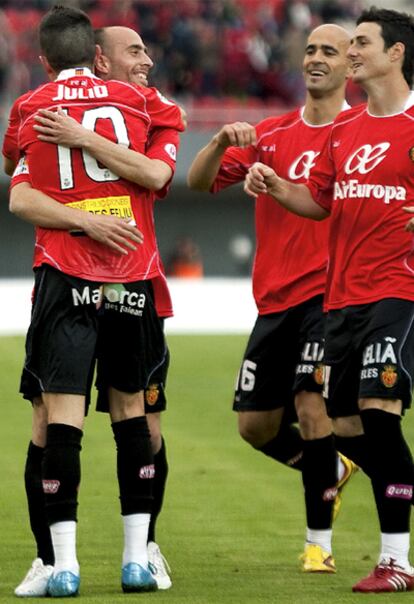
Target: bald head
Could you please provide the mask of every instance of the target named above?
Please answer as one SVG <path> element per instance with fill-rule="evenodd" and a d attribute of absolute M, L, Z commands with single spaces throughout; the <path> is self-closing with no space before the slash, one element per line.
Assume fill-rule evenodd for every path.
<path fill-rule="evenodd" d="M 312 37 L 315 33 L 315 35 L 319 35 L 331 37 L 337 39 L 338 43 L 344 43 L 349 45 L 351 40 L 351 36 L 345 28 L 336 24 L 332 24 L 323 24 L 315 28 L 311 33 L 309 37 Z"/>
<path fill-rule="evenodd" d="M 96 65 L 96 71 L 99 76 L 105 79 L 115 79 L 126 82 L 134 83 L 143 86 L 147 86 L 149 72 L 153 65 L 152 61 L 148 55 L 147 50 L 139 34 L 131 28 L 120 26 L 113 26 L 104 28 L 95 31 L 95 36 L 96 42 L 101 48 L 102 54 L 98 59 Z"/>
<path fill-rule="evenodd" d="M 314 98 L 322 98 L 337 92 L 344 94 L 346 80 L 350 74 L 349 67 L 350 63 L 347 54 L 352 36 L 342 27 L 335 24 L 324 24 L 316 28 L 310 33 L 307 43 L 303 65 L 303 72 L 307 91 Z"/>

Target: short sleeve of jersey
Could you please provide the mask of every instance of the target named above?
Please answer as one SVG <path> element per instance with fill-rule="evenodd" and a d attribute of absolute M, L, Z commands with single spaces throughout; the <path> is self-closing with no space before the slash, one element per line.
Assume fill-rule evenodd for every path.
<path fill-rule="evenodd" d="M 18 131 L 21 123 L 19 110 L 20 104 L 31 92 L 29 92 L 17 99 L 12 106 L 9 117 L 8 126 L 3 141 L 2 151 L 3 155 L 17 164 L 19 160 L 20 154 L 18 147 Z"/>
<path fill-rule="evenodd" d="M 331 212 L 333 197 L 333 189 L 335 177 L 335 171 L 330 150 L 330 137 L 324 147 L 319 156 L 312 170 L 310 177 L 306 184 L 309 189 L 314 201 L 324 209 L 329 212 Z"/>
<path fill-rule="evenodd" d="M 151 121 L 150 128 L 153 129 L 158 127 L 171 128 L 175 129 L 179 131 L 184 131 L 185 127 L 183 122 L 180 108 L 173 102 L 167 99 L 155 88 L 142 88 L 141 91 L 144 95 L 146 99 L 146 110 L 150 117 Z"/>
<path fill-rule="evenodd" d="M 176 159 L 180 141 L 177 130 L 170 128 L 157 128 L 151 131 L 146 152 L 146 156 L 151 159 L 156 159 L 165 162 L 172 170 L 171 180 L 160 190 L 156 192 L 157 198 L 164 198 L 167 194 L 175 171 L 176 163 Z"/>
<path fill-rule="evenodd" d="M 223 189 L 240 182 L 243 182 L 247 172 L 252 164 L 257 160 L 257 150 L 253 145 L 245 148 L 235 147 L 230 147 L 226 150 L 222 160 L 220 168 L 215 180 L 210 190 L 213 194 Z"/>
<path fill-rule="evenodd" d="M 28 163 L 25 156 L 22 156 L 18 161 L 11 180 L 10 185 L 10 189 L 14 187 L 14 186 L 23 182 L 27 182 L 31 185 L 31 180 L 30 176 Z"/>

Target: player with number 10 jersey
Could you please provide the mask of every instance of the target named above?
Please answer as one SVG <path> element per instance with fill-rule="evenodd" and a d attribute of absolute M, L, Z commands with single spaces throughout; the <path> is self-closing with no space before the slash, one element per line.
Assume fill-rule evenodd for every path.
<path fill-rule="evenodd" d="M 144 153 L 149 130 L 159 127 L 173 128 L 181 132 L 184 128 L 179 107 L 165 99 L 154 88 L 145 88 L 117 81 L 104 81 L 95 77 L 88 68 L 64 70 L 57 79 L 18 99 L 14 105 L 6 138 L 5 149 L 7 154 L 7 140 L 17 139 L 19 152 L 25 156 L 14 175 L 13 184 L 25 179 L 25 172 L 29 169 L 32 186 L 62 203 L 94 213 L 110 214 L 134 221 L 144 236 L 144 243 L 126 256 L 116 254 L 105 246 L 87 237 L 78 237 L 66 231 L 36 228 L 34 267 L 48 264 L 69 275 L 93 281 L 128 282 L 154 278 L 160 274 L 153 222 L 152 205 L 148 203 L 147 191 L 117 176 L 81 149 L 71 149 L 39 141 L 33 128 L 35 115 L 40 108 L 55 109 L 59 106 L 80 123 L 118 143 Z M 174 171 L 175 158 L 166 159 Z"/>

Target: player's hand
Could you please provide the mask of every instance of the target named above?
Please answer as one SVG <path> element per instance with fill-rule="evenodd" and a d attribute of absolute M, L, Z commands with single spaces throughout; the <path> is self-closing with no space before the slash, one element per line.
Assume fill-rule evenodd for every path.
<path fill-rule="evenodd" d="M 91 238 L 109 247 L 118 253 L 128 255 L 128 249 L 133 251 L 137 249 L 136 244 L 142 244 L 144 239 L 142 232 L 140 232 L 133 221 L 129 222 L 114 216 L 94 214 L 88 212 L 84 212 L 85 216 L 82 226 L 82 230 Z"/>
<path fill-rule="evenodd" d="M 78 122 L 74 119 L 69 117 L 59 106 L 56 111 L 52 111 L 44 109 L 40 109 L 34 118 L 36 123 L 33 127 L 38 133 L 38 139 L 42 141 L 62 145 L 69 147 L 81 147 L 86 129 Z"/>
<path fill-rule="evenodd" d="M 405 230 L 409 232 L 414 232 L 414 217 L 413 216 L 408 222 L 405 227 Z M 410 214 L 414 214 L 414 206 L 407 206 L 402 208 L 405 211 Z"/>
<path fill-rule="evenodd" d="M 277 187 L 279 181 L 281 181 L 273 169 L 259 162 L 255 162 L 250 168 L 245 178 L 244 187 L 244 191 L 251 196 L 256 197 L 260 194 L 270 193 L 270 189 Z"/>
<path fill-rule="evenodd" d="M 237 122 L 225 125 L 221 129 L 213 138 L 221 147 L 226 148 L 230 146 L 245 147 L 256 144 L 257 139 L 255 127 L 246 122 Z"/>

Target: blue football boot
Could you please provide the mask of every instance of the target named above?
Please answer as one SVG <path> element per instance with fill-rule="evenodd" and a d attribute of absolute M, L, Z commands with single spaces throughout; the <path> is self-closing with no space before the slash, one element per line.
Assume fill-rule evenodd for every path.
<path fill-rule="evenodd" d="M 136 563 L 132 562 L 125 565 L 122 569 L 122 588 L 123 592 L 139 592 L 156 591 L 158 587 L 157 583 L 149 569 L 143 567 Z"/>
<path fill-rule="evenodd" d="M 80 581 L 80 577 L 69 571 L 63 571 L 51 576 L 49 579 L 47 587 L 47 595 L 53 597 L 68 597 L 77 596 L 79 592 Z"/>

